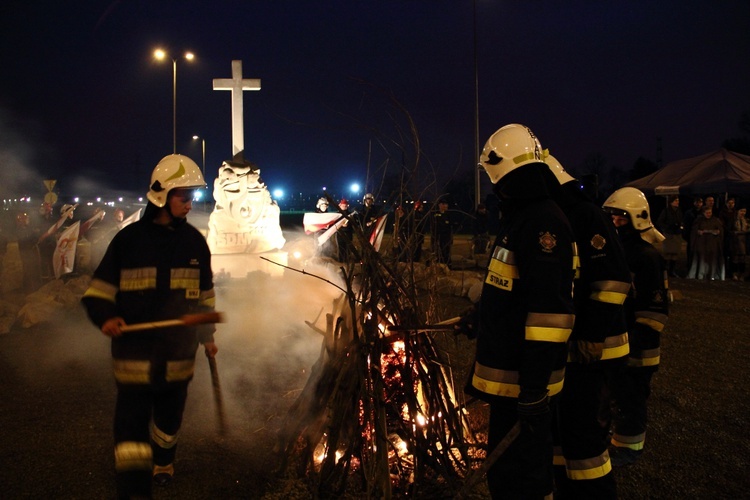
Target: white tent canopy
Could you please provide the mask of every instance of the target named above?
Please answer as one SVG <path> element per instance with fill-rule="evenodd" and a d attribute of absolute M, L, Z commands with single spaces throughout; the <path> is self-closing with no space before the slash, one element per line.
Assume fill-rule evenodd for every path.
<path fill-rule="evenodd" d="M 642 191 L 647 195 L 660 194 L 676 194 L 691 195 L 729 193 L 734 194 L 750 194 L 750 156 L 737 153 L 722 148 L 711 153 L 691 158 L 671 162 L 661 169 L 649 175 L 626 184 L 626 186 L 634 187 Z"/>

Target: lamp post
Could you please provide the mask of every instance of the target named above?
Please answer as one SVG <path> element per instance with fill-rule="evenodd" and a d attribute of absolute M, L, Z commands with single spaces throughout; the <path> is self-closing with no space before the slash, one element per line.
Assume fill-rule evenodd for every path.
<path fill-rule="evenodd" d="M 205 181 L 205 159 L 206 147 L 206 143 L 205 139 L 200 136 L 196 135 L 192 135 L 193 140 L 197 140 L 200 139 L 202 144 L 202 174 Z"/>
<path fill-rule="evenodd" d="M 206 142 L 203 137 L 197 135 L 193 135 L 192 138 L 194 141 L 200 139 L 202 146 L 202 174 L 205 182 L 206 177 L 205 174 L 205 164 Z M 204 213 L 206 210 L 206 200 L 207 194 L 203 198 L 203 205 Z"/>
<path fill-rule="evenodd" d="M 173 136 L 173 153 L 176 153 L 176 96 L 177 74 L 177 59 L 170 56 L 164 49 L 156 49 L 154 52 L 154 57 L 158 60 L 163 60 L 167 58 L 171 59 L 173 64 Z M 185 52 L 183 56 L 186 60 L 191 61 L 195 58 L 194 54 L 190 52 Z"/>

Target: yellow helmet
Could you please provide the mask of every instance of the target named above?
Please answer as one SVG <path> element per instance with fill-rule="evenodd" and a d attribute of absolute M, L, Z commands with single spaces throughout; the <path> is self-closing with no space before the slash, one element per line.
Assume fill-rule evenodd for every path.
<path fill-rule="evenodd" d="M 518 124 L 509 124 L 497 130 L 487 141 L 481 153 L 479 167 L 484 169 L 489 176 L 492 183 L 496 184 L 499 180 L 510 172 L 526 164 L 543 161 L 541 144 L 538 139 L 528 127 Z"/>
<path fill-rule="evenodd" d="M 165 207 L 169 191 L 176 188 L 205 188 L 206 186 L 201 170 L 195 162 L 186 156 L 178 154 L 173 154 L 165 157 L 159 162 L 152 172 L 150 188 L 147 197 L 149 201 L 158 207 Z"/>
<path fill-rule="evenodd" d="M 609 196 L 603 205 L 604 210 L 612 214 L 628 216 L 635 230 L 639 232 L 642 238 L 649 243 L 658 243 L 666 239 L 654 226 L 650 218 L 650 208 L 645 196 L 640 190 L 632 187 L 624 187 L 616 191 Z"/>

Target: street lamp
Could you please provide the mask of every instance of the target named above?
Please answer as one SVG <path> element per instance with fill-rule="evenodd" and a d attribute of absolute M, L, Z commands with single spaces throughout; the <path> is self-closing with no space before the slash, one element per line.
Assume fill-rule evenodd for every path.
<path fill-rule="evenodd" d="M 176 153 L 176 93 L 177 71 L 177 60 L 169 55 L 164 49 L 156 49 L 154 52 L 154 57 L 158 60 L 163 60 L 167 58 L 171 58 L 173 65 L 173 153 Z M 194 54 L 190 52 L 185 52 L 183 56 L 186 60 L 191 61 L 195 58 Z"/>
<path fill-rule="evenodd" d="M 206 142 L 204 138 L 197 135 L 193 135 L 192 138 L 194 141 L 200 139 L 202 144 L 202 174 L 205 182 L 206 182 L 205 169 L 205 160 L 206 146 Z M 204 197 L 203 203 L 204 213 L 206 210 L 206 202 Z"/>
<path fill-rule="evenodd" d="M 205 139 L 197 135 L 193 135 L 191 139 L 196 140 L 200 139 L 202 143 L 202 173 L 205 181 L 205 161 L 206 147 L 206 143 Z"/>

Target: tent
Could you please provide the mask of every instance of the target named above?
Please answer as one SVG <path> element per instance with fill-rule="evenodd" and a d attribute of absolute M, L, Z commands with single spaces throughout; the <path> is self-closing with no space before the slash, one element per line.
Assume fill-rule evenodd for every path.
<path fill-rule="evenodd" d="M 649 175 L 626 184 L 626 186 L 634 187 L 644 192 L 647 196 L 657 194 L 678 194 L 689 195 L 730 193 L 736 195 L 750 194 L 750 156 L 736 153 L 723 148 L 714 152 L 691 158 L 671 162 L 659 170 Z"/>

